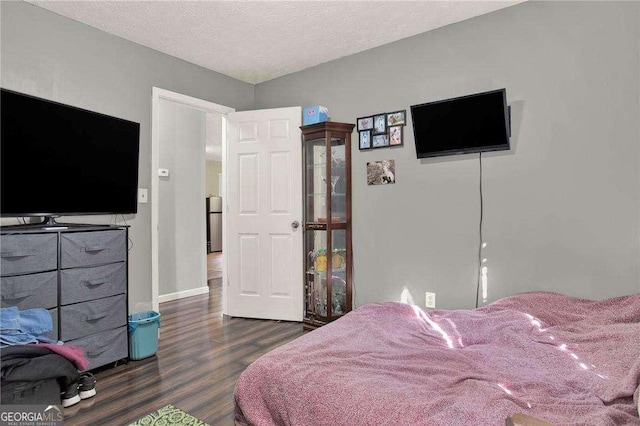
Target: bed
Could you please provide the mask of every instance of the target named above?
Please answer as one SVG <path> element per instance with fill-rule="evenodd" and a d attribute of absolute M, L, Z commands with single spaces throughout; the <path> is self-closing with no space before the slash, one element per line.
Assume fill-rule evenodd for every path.
<path fill-rule="evenodd" d="M 234 395 L 236 425 L 504 425 L 507 416 L 522 413 L 556 424 L 639 425 L 638 408 L 640 369 L 640 294 L 598 301 L 585 300 L 548 292 L 532 292 L 505 298 L 474 310 L 431 310 L 426 312 L 415 306 L 392 302 L 362 306 L 338 320 L 278 348 L 256 360 L 239 376 Z"/>

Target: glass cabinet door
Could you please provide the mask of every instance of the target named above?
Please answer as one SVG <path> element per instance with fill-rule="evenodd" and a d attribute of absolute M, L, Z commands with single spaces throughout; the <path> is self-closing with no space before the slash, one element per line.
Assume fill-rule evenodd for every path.
<path fill-rule="evenodd" d="M 344 223 L 346 219 L 346 188 L 347 184 L 345 152 L 345 138 L 332 137 L 332 143 L 328 148 L 324 139 L 315 139 L 307 142 L 305 149 L 306 166 L 305 170 L 306 176 L 305 180 L 306 190 L 306 223 Z"/>
<path fill-rule="evenodd" d="M 353 124 L 333 123 L 326 123 L 302 127 L 304 137 L 305 231 L 305 328 L 315 328 L 342 316 L 351 310 L 352 291 L 350 281 L 351 277 L 350 210 L 350 134 L 353 128 Z"/>
<path fill-rule="evenodd" d="M 346 178 L 345 142 L 344 138 L 333 137 L 331 143 L 330 179 L 331 209 L 331 217 L 332 223 L 344 223 L 346 220 Z"/>
<path fill-rule="evenodd" d="M 305 153 L 306 165 L 305 170 L 306 176 L 305 180 L 306 190 L 306 197 L 305 214 L 307 223 L 316 223 L 326 221 L 327 213 L 327 187 L 326 183 L 327 169 L 326 145 L 324 139 L 317 139 L 306 142 Z"/>

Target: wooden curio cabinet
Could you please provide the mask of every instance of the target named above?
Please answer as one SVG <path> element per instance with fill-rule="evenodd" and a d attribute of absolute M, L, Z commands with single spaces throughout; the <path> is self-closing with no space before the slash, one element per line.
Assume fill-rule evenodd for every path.
<path fill-rule="evenodd" d="M 317 328 L 342 316 L 352 309 L 351 181 L 351 134 L 355 124 L 324 122 L 301 127 L 303 140 L 305 219 L 304 229 L 305 265 L 304 287 L 305 295 L 304 329 L 309 330 Z"/>

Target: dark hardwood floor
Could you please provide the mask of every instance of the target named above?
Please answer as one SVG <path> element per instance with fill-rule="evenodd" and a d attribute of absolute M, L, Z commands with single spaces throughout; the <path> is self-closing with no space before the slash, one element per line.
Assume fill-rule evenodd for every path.
<path fill-rule="evenodd" d="M 302 335 L 302 323 L 296 323 L 222 317 L 222 291 L 219 279 L 211 279 L 209 295 L 196 296 L 161 304 L 161 336 L 157 355 L 144 360 L 134 361 L 97 372 L 97 395 L 65 410 L 65 425 L 125 425 L 169 403 L 213 425 L 233 425 L 233 392 L 238 376 L 251 362 L 270 350 Z"/>
<path fill-rule="evenodd" d="M 209 280 L 217 278 L 222 278 L 223 264 L 223 256 L 222 252 L 215 252 L 207 254 L 207 279 Z"/>

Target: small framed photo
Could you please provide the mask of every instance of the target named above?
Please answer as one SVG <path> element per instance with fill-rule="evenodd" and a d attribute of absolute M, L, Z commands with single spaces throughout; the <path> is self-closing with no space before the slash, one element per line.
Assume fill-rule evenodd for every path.
<path fill-rule="evenodd" d="M 387 113 L 387 126 L 404 125 L 406 125 L 406 110 L 401 110 L 403 111 L 398 111 L 390 113 Z"/>
<path fill-rule="evenodd" d="M 396 146 L 403 145 L 403 127 L 402 125 L 398 125 L 396 126 L 392 126 L 388 127 L 389 131 L 389 145 L 392 146 Z"/>
<path fill-rule="evenodd" d="M 373 134 L 375 135 L 387 133 L 386 130 L 386 122 L 387 124 L 386 114 L 382 114 L 378 115 L 373 116 Z"/>
<path fill-rule="evenodd" d="M 384 147 L 388 147 L 389 145 L 389 138 L 388 134 L 382 134 L 378 135 L 373 135 L 372 140 L 372 147 L 375 148 Z"/>
<path fill-rule="evenodd" d="M 367 185 L 376 185 L 395 184 L 395 160 L 383 160 L 381 161 L 367 162 Z"/>
<path fill-rule="evenodd" d="M 362 150 L 369 149 L 372 147 L 371 144 L 371 130 L 362 130 L 364 131 L 359 131 L 359 149 Z"/>
<path fill-rule="evenodd" d="M 366 117 L 358 118 L 357 121 L 357 127 L 358 131 L 369 130 L 373 129 L 373 117 L 369 116 L 371 117 Z"/>

